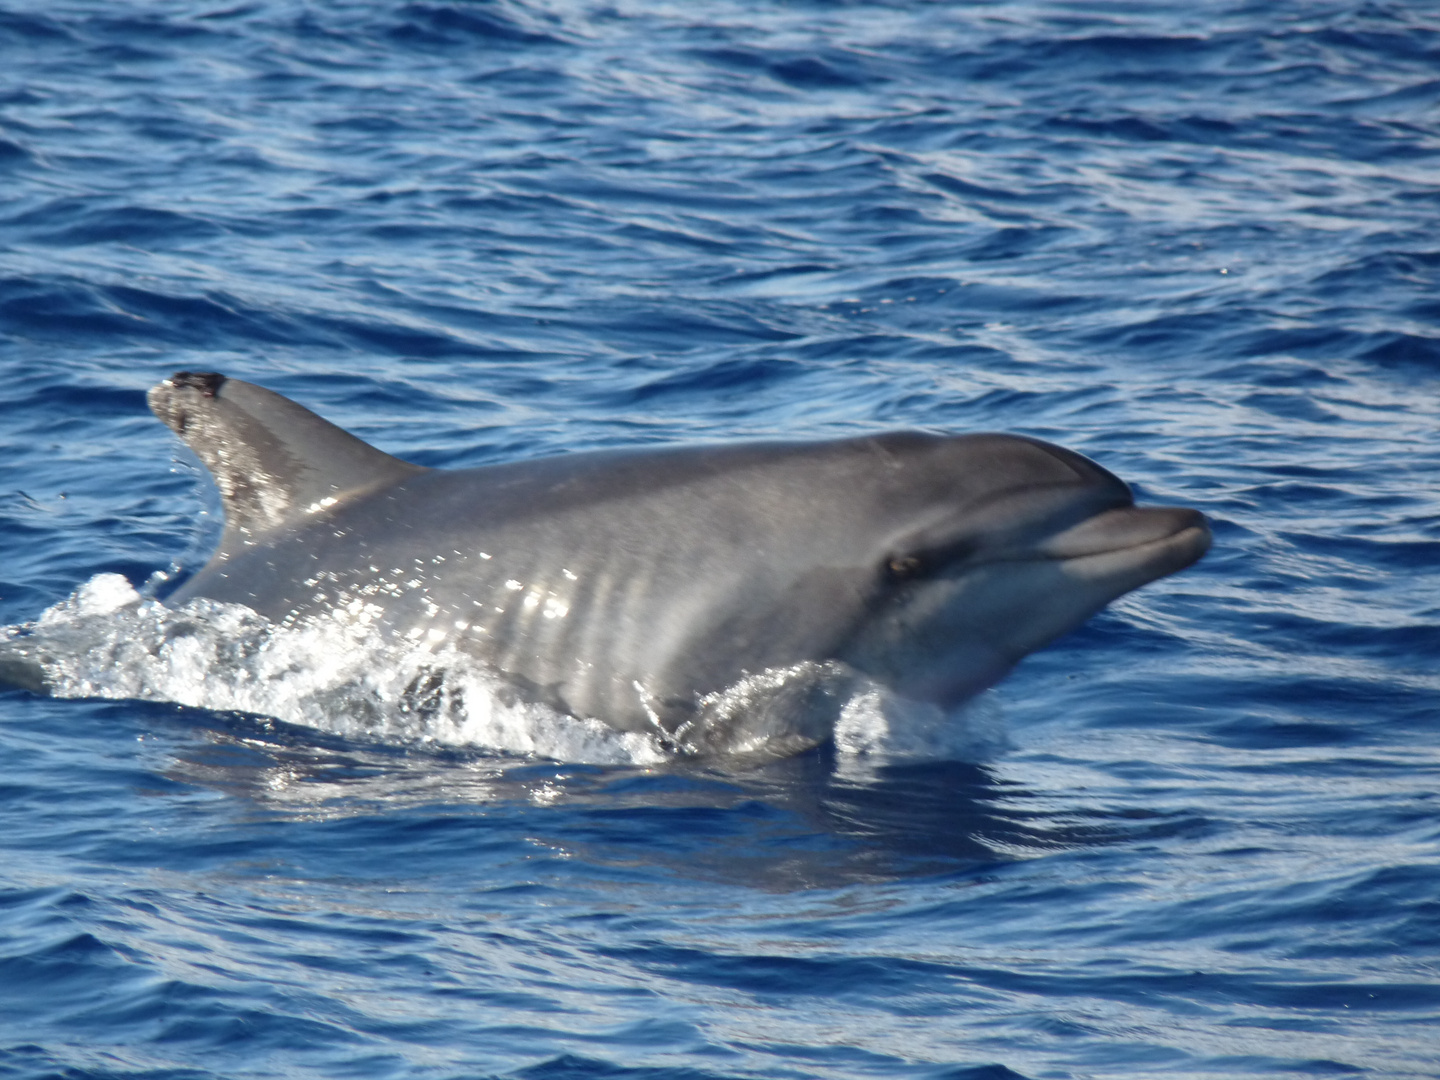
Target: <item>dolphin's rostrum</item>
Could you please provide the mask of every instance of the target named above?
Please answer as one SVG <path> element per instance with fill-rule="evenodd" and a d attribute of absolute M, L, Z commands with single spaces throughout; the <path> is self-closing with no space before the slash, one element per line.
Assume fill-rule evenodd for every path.
<path fill-rule="evenodd" d="M 218 552 L 166 601 L 174 606 L 197 596 L 246 605 L 279 624 L 350 617 L 396 639 L 442 643 L 480 660 L 528 699 L 679 745 L 694 745 L 705 701 L 750 677 L 809 663 L 857 673 L 904 697 L 949 708 L 995 683 L 1023 656 L 1066 632 L 1121 594 L 1194 563 L 1211 542 L 1204 516 L 1187 508 L 1137 508 L 1124 482 L 1075 452 L 1036 440 L 994 433 L 951 436 L 901 432 L 821 442 L 775 442 L 579 453 L 467 470 L 429 470 L 386 455 L 277 393 L 216 374 L 178 373 L 149 392 L 150 407 L 200 456 L 221 492 L 226 521 Z"/>

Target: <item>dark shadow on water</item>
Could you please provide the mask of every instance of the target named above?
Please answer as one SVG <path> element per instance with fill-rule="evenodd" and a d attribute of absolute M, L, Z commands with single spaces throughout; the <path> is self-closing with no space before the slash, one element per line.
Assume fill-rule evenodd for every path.
<path fill-rule="evenodd" d="M 649 767 L 542 762 L 454 749 L 357 744 L 331 735 L 253 717 L 175 708 L 170 721 L 194 723 L 166 773 L 168 779 L 224 792 L 247 805 L 243 817 L 260 822 L 372 822 L 378 836 L 389 836 L 385 822 L 415 826 L 444 820 L 462 845 L 470 820 L 476 841 L 540 844 L 576 865 L 782 891 L 941 875 L 984 873 L 986 868 L 1060 851 L 1136 841 L 1174 822 L 1105 819 L 1042 808 L 1036 798 L 982 764 L 955 761 L 885 762 L 848 758 L 827 747 L 784 760 L 749 766 L 685 762 Z"/>

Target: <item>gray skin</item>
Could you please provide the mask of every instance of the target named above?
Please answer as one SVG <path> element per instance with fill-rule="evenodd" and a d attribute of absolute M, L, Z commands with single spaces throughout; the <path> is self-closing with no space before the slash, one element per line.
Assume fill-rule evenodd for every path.
<path fill-rule="evenodd" d="M 1204 516 L 1185 508 L 1136 508 L 1124 482 L 1077 453 L 1035 440 L 1007 435 L 884 434 L 824 442 L 779 442 L 583 453 L 459 471 L 429 470 L 391 458 L 276 393 L 219 375 L 179 373 L 149 392 L 150 407 L 199 455 L 220 488 L 227 524 L 217 554 L 166 601 L 173 605 L 198 597 L 243 604 L 284 625 L 317 618 L 355 620 L 398 638 L 456 646 L 504 676 L 523 697 L 624 729 L 673 737 L 700 714 L 701 699 L 756 673 L 808 662 L 841 662 L 902 696 L 950 708 L 998 681 L 1019 659 L 1081 623 L 1114 598 L 1195 562 L 1211 543 Z"/>

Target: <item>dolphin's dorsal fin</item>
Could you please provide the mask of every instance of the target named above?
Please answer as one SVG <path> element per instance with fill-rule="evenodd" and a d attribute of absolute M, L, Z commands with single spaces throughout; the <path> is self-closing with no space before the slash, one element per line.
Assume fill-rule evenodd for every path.
<path fill-rule="evenodd" d="M 287 398 L 263 388 L 214 373 L 179 372 L 148 392 L 149 408 L 193 450 L 211 474 L 221 496 L 226 520 L 218 557 L 224 557 L 254 542 L 260 536 L 324 511 L 354 495 L 373 490 L 426 470 L 385 454 Z"/>

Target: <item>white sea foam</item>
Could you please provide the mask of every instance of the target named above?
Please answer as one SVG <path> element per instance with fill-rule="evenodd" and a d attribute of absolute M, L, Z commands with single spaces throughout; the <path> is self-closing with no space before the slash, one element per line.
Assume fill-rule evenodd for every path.
<path fill-rule="evenodd" d="M 471 746 L 510 753 L 576 762 L 654 764 L 682 755 L 785 756 L 833 739 L 842 756 L 873 760 L 892 757 L 980 758 L 1005 746 L 998 710 L 989 700 L 955 714 L 896 698 L 838 663 L 806 663 L 759 673 L 701 701 L 700 718 L 674 736 L 619 732 L 597 720 L 576 718 L 545 705 L 517 700 L 510 686 L 474 658 L 447 645 L 387 639 L 365 621 L 338 617 L 281 627 L 242 606 L 199 599 L 173 609 L 139 595 L 121 575 L 101 573 L 28 625 L 8 628 L 0 640 L 0 671 L 9 679 L 58 696 L 167 701 L 214 710 L 259 714 L 355 739 Z"/>

